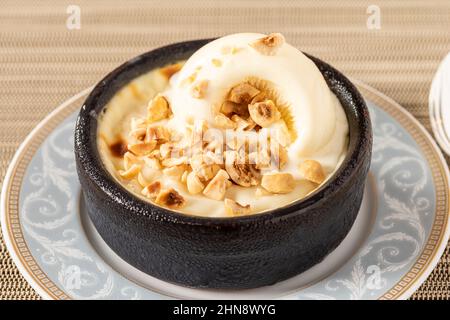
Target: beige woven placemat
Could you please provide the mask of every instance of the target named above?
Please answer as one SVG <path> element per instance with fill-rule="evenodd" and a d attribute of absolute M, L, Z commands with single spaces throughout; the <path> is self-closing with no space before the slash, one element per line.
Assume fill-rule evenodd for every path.
<path fill-rule="evenodd" d="M 65 0 L 8 1 L 0 0 L 0 181 L 2 182 L 9 162 L 21 141 L 40 120 L 64 100 L 96 82 L 106 73 L 125 60 L 157 46 L 183 40 L 218 36 L 235 32 L 254 31 L 266 33 L 276 31 L 282 32 L 290 43 L 329 62 L 348 75 L 366 82 L 394 99 L 407 109 L 429 130 L 427 98 L 432 77 L 440 61 L 450 49 L 450 1 L 351 1 L 347 0 L 331 1 L 183 1 L 105 1 Z M 12 262 L 1 239 L 0 244 L 0 299 L 35 299 L 39 298 L 22 277 Z M 433 273 L 414 295 L 413 299 L 450 299 L 450 248 L 448 247 Z M 66 28 L 67 8 L 72 3 L 81 8 L 81 29 L 70 30 Z M 366 12 L 371 4 L 380 8 L 381 29 L 368 29 L 366 22 L 370 15 Z"/>

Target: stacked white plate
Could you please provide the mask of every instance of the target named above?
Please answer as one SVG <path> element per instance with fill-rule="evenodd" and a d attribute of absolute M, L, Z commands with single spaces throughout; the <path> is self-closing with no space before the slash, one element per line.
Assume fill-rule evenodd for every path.
<path fill-rule="evenodd" d="M 443 151 L 450 155 L 450 52 L 440 65 L 436 74 L 432 82 L 429 98 L 429 109 L 432 128 L 436 139 Z"/>

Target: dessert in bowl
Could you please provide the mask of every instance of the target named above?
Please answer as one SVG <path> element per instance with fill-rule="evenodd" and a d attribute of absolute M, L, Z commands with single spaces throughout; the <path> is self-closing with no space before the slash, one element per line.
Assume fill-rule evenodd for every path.
<path fill-rule="evenodd" d="M 88 212 L 97 230 L 110 247 L 126 261 L 147 273 L 161 279 L 193 287 L 230 288 L 249 288 L 272 284 L 302 272 L 320 261 L 343 240 L 355 220 L 362 198 L 365 180 L 370 162 L 372 136 L 368 112 L 363 100 L 353 85 L 335 69 L 315 58 L 307 56 L 285 42 L 283 35 L 237 34 L 218 39 L 185 42 L 154 50 L 126 63 L 111 73 L 95 87 L 81 110 L 76 126 L 75 145 L 78 172 Z"/>

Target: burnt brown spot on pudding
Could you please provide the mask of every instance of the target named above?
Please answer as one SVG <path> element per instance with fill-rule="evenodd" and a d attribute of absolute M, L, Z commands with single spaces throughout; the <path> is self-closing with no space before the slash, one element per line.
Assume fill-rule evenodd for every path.
<path fill-rule="evenodd" d="M 119 140 L 110 145 L 109 146 L 110 151 L 113 156 L 116 157 L 123 157 L 128 150 L 126 142 L 122 141 L 124 140 Z"/>

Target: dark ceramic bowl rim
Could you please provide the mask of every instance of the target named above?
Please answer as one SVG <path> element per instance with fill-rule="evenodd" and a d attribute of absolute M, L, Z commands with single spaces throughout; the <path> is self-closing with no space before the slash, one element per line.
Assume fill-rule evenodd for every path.
<path fill-rule="evenodd" d="M 364 161 L 364 156 L 367 152 L 360 138 L 351 150 L 350 145 L 352 131 L 349 127 L 349 148 L 346 156 L 334 174 L 321 186 L 304 198 L 279 208 L 245 216 L 235 217 L 206 217 L 192 215 L 170 210 L 153 204 L 138 197 L 121 185 L 106 169 L 100 157 L 97 146 L 97 119 L 98 115 L 110 99 L 121 87 L 117 88 L 106 100 L 101 94 L 116 80 L 118 76 L 130 70 L 138 63 L 143 60 L 155 58 L 164 53 L 179 50 L 195 45 L 200 46 L 215 39 L 211 38 L 181 42 L 161 47 L 142 54 L 124 63 L 109 73 L 94 87 L 82 106 L 77 122 L 75 132 L 75 144 L 76 152 L 86 157 L 81 169 L 85 171 L 92 182 L 96 184 L 107 197 L 114 201 L 121 200 L 121 205 L 138 215 L 178 224 L 200 225 L 214 227 L 221 227 L 262 223 L 266 221 L 286 218 L 291 215 L 308 214 L 308 207 L 318 205 L 330 195 L 338 191 L 340 186 L 344 185 L 348 179 L 352 179 L 353 174 Z M 349 92 L 354 103 L 360 110 L 356 117 L 358 118 L 358 130 L 360 135 L 370 135 L 370 121 L 365 117 L 368 113 L 364 100 L 354 85 L 341 73 L 326 63 L 317 58 L 305 53 L 319 67 L 318 62 L 324 69 L 319 68 L 322 74 L 327 71 L 333 73 L 333 77 L 343 83 Z M 80 129 L 79 123 L 86 119 L 89 126 L 84 126 Z M 136 74 L 134 78 L 151 70 L 151 69 Z M 151 211 L 147 209 L 154 207 L 158 209 Z M 99 104 L 104 104 L 95 112 Z M 344 110 L 348 118 L 348 111 Z"/>

